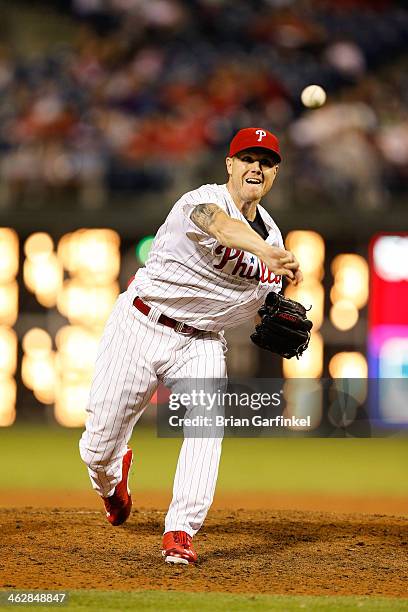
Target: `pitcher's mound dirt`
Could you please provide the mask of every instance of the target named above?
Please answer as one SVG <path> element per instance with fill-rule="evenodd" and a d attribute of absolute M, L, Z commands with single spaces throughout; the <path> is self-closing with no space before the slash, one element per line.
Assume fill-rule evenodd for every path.
<path fill-rule="evenodd" d="M 78 588 L 133 590 L 148 589 L 326 595 L 368 595 L 406 597 L 408 580 L 408 519 L 391 516 L 260 510 L 256 511 L 212 511 L 195 541 L 199 556 L 199 565 L 175 567 L 164 564 L 160 552 L 164 511 L 136 510 L 124 526 L 113 528 L 106 521 L 102 512 L 86 509 L 2 508 L 0 512 L 0 529 L 2 544 L 0 548 L 0 587 L 26 589 L 69 589 Z"/>

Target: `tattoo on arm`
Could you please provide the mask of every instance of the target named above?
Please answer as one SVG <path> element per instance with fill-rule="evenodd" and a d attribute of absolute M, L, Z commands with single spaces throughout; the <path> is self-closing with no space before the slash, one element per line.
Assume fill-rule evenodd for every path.
<path fill-rule="evenodd" d="M 208 232 L 209 227 L 211 224 L 215 215 L 220 209 L 216 204 L 198 204 L 193 210 L 190 217 L 193 222 L 201 229 L 206 232 Z"/>

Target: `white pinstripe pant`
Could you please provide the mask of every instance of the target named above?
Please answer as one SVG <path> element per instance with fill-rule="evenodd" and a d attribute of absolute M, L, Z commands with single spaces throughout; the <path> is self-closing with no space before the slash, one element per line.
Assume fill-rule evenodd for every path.
<path fill-rule="evenodd" d="M 88 408 L 88 419 L 80 443 L 81 457 L 87 465 L 93 488 L 102 496 L 110 496 L 121 478 L 122 459 L 133 429 L 161 380 L 187 378 L 214 379 L 226 377 L 225 342 L 217 333 L 206 332 L 191 336 L 179 334 L 172 329 L 156 322 L 159 313 L 152 311 L 146 317 L 133 306 L 128 293 L 120 295 L 108 321 L 99 347 Z M 193 536 L 200 528 L 212 503 L 218 472 L 222 441 L 221 437 L 206 437 L 202 438 L 185 438 L 180 451 L 173 488 L 173 496 L 165 522 L 165 531 L 182 530 Z"/>

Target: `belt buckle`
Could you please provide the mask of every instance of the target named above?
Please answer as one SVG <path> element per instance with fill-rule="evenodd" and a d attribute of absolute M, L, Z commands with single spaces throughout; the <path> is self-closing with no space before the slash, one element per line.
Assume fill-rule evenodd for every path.
<path fill-rule="evenodd" d="M 191 326 L 185 325 L 185 323 L 181 322 L 177 322 L 174 328 L 175 331 L 183 335 L 190 335 L 191 331 L 182 331 L 185 329 L 191 330 Z"/>

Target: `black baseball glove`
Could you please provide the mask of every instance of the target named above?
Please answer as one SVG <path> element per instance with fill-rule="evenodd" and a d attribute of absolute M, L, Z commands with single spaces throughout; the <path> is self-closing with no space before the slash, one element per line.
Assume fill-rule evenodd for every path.
<path fill-rule="evenodd" d="M 290 360 L 295 355 L 298 359 L 307 348 L 310 340 L 310 331 L 313 325 L 306 315 L 307 311 L 303 305 L 274 292 L 270 292 L 266 297 L 265 303 L 258 312 L 262 319 L 260 323 L 256 326 L 255 331 L 250 337 L 253 342 L 260 347 L 280 355 Z"/>

